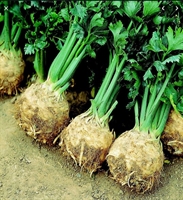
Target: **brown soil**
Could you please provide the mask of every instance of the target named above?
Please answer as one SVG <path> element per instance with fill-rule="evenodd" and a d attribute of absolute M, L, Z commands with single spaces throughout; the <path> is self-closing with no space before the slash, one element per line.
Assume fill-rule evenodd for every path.
<path fill-rule="evenodd" d="M 135 199 L 148 200 L 152 199 L 163 200 L 179 200 L 183 199 L 183 159 L 179 158 L 171 159 L 169 163 L 165 163 L 160 185 L 155 191 L 141 195 L 133 193 L 116 183 L 110 178 L 110 174 L 107 170 L 107 167 L 90 177 L 88 173 L 81 171 L 79 167 L 75 165 L 73 161 L 69 158 L 64 157 L 61 153 L 59 147 L 49 148 L 45 146 L 41 146 L 35 142 L 30 137 L 26 136 L 25 132 L 21 130 L 13 116 L 15 97 L 4 97 L 0 99 L 0 199 L 3 200 L 53 200 L 98 200 L 122 200 Z"/>

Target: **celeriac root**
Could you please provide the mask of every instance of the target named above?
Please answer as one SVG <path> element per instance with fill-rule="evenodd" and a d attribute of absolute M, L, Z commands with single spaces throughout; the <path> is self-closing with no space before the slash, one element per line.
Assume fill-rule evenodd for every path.
<path fill-rule="evenodd" d="M 5 53 L 5 52 L 0 51 L 0 94 L 3 95 L 5 94 L 10 95 L 17 94 L 17 91 L 19 86 L 23 79 L 24 75 L 25 63 L 23 59 L 22 60 L 22 55 L 17 53 L 17 54 L 9 52 Z"/>
<path fill-rule="evenodd" d="M 178 156 L 183 156 L 183 117 L 178 113 L 177 113 L 173 110 L 172 109 L 170 113 L 163 133 L 161 137 L 162 142 L 164 146 L 164 147 L 170 154 Z"/>
<path fill-rule="evenodd" d="M 18 106 L 17 117 L 19 121 L 20 126 L 25 130 L 27 134 L 37 140 L 38 142 L 50 145 L 53 145 L 53 141 L 68 124 L 70 120 L 69 117 L 69 106 L 67 100 L 62 96 L 57 95 L 56 93 L 50 90 L 48 85 L 45 83 L 40 84 L 40 83 L 33 84 L 23 92 L 18 100 L 17 99 L 16 105 Z"/>
<path fill-rule="evenodd" d="M 113 141 L 114 137 L 112 131 L 111 133 L 108 127 L 102 127 L 97 123 L 95 119 L 90 116 L 85 116 L 82 114 L 73 119 L 69 125 L 63 130 L 61 136 L 60 135 L 61 141 L 59 145 L 65 150 L 63 151 L 67 151 L 70 156 L 74 159 L 75 163 L 79 165 L 82 168 L 84 168 L 91 174 L 101 167 L 102 163 L 104 162 L 109 149 Z"/>
<path fill-rule="evenodd" d="M 122 185 L 127 185 L 131 189 L 139 193 L 143 193 L 151 190 L 158 185 L 164 161 L 164 156 L 161 143 L 156 139 L 152 139 L 150 134 L 145 133 L 141 133 L 133 129 L 125 132 L 118 137 L 114 142 L 111 147 L 107 156 L 107 162 L 111 173 L 114 179 Z"/>

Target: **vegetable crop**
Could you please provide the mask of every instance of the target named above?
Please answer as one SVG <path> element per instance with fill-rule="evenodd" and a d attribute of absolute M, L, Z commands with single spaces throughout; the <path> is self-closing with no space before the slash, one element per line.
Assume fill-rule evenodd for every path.
<path fill-rule="evenodd" d="M 23 27 L 23 22 L 21 14 L 18 16 L 14 14 L 16 10 L 17 10 L 19 6 L 14 2 L 7 1 L 3 1 L 0 3 L 1 11 L 2 11 L 1 15 L 1 19 L 3 22 L 3 27 L 1 31 L 0 40 L 0 94 L 5 94 L 9 95 L 16 94 L 19 86 L 23 79 L 24 73 L 25 63 L 23 59 L 23 57 L 19 44 L 19 40 L 21 36 L 21 32 Z M 2 14 L 4 11 L 4 15 Z"/>
<path fill-rule="evenodd" d="M 118 21 L 119 22 L 109 24 L 109 29 L 112 33 L 112 49 L 110 49 L 109 61 L 109 65 L 106 74 L 98 91 L 94 99 L 91 100 L 91 105 L 89 109 L 85 112 L 81 114 L 74 118 L 71 122 L 63 131 L 60 137 L 61 139 L 60 146 L 67 151 L 77 164 L 82 168 L 84 168 L 91 174 L 101 167 L 103 163 L 114 138 L 113 132 L 110 130 L 109 125 L 110 117 L 112 112 L 115 108 L 117 104 L 116 98 L 120 88 L 120 76 L 123 68 L 127 59 L 125 52 L 123 50 L 126 44 L 127 32 L 124 28 L 122 22 Z"/>
<path fill-rule="evenodd" d="M 183 73 L 182 64 L 182 55 L 180 59 L 179 67 L 174 74 L 175 74 L 172 81 L 171 82 L 171 86 L 166 89 L 166 95 L 169 99 L 171 103 L 172 107 L 169 117 L 162 135 L 161 140 L 164 146 L 165 151 L 173 155 L 178 156 L 183 156 L 183 134 L 182 130 L 183 126 L 183 117 L 182 119 L 183 113 L 183 104 L 182 98 L 183 92 L 182 88 L 183 84 L 182 79 L 182 71 Z M 172 3 L 172 7 L 176 8 L 177 12 L 176 13 L 176 21 L 180 22 L 179 23 L 179 26 L 181 26 L 182 18 L 182 10 L 183 6 L 182 2 L 178 1 L 173 1 Z M 177 36 L 179 35 L 179 41 L 181 41 L 181 34 L 179 34 L 180 28 L 177 31 Z M 182 46 L 183 45 L 179 44 L 179 48 L 177 50 L 181 51 L 182 50 Z M 178 46 L 178 38 L 176 42 L 175 41 L 175 46 Z"/>
<path fill-rule="evenodd" d="M 42 83 L 37 83 L 30 86 L 21 96 L 18 103 L 20 116 L 19 115 L 21 127 L 26 130 L 27 134 L 34 138 L 41 143 L 45 143 L 52 145 L 55 138 L 69 122 L 69 105 L 65 96 L 65 91 L 69 88 L 71 79 L 80 63 L 83 58 L 88 55 L 92 56 L 94 58 L 96 55 L 95 50 L 106 43 L 106 37 L 108 32 L 106 28 L 107 26 L 107 12 L 104 13 L 105 9 L 103 9 L 103 2 L 96 1 L 76 2 L 70 2 L 64 1 L 61 10 L 57 16 L 68 22 L 67 25 L 68 31 L 60 35 L 68 35 L 60 40 L 63 44 L 59 52 L 51 64 L 46 80 Z M 96 6 L 98 3 L 100 6 Z"/>
<path fill-rule="evenodd" d="M 164 162 L 164 155 L 160 138 L 165 126 L 171 106 L 170 102 L 165 94 L 165 90 L 170 87 L 172 79 L 180 61 L 181 54 L 183 54 L 177 50 L 182 50 L 183 35 L 182 29 L 175 27 L 174 31 L 170 25 L 165 31 L 154 31 L 151 38 L 147 44 L 144 40 L 144 47 L 142 52 L 140 52 L 146 59 L 140 64 L 142 71 L 136 70 L 136 81 L 137 83 L 141 80 L 141 84 L 138 91 L 140 93 L 133 98 L 134 106 L 134 110 L 135 124 L 134 128 L 123 133 L 115 140 L 111 147 L 107 156 L 107 162 L 114 179 L 123 185 L 125 185 L 139 193 L 143 193 L 157 187 L 160 180 L 160 177 Z M 154 6 L 158 6 L 158 4 L 151 2 L 144 2 L 144 9 L 143 14 L 150 8 L 149 3 Z M 125 74 L 127 80 L 131 80 L 133 76 L 126 68 L 125 71 L 128 74 Z M 140 75 L 144 79 L 140 80 Z M 142 72 L 144 70 L 144 75 L 142 76 Z M 134 88 L 130 82 L 131 88 Z M 141 92 L 142 99 L 139 95 Z"/>

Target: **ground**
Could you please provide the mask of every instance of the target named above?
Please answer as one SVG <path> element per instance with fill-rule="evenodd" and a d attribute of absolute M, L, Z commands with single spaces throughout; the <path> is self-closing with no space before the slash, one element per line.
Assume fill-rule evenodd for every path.
<path fill-rule="evenodd" d="M 18 125 L 13 113 L 15 106 L 14 101 L 16 97 L 1 97 L 0 102 L 0 199 L 3 200 L 70 200 L 127 200 L 131 199 L 144 200 L 156 199 L 159 200 L 179 200 L 183 199 L 183 158 L 176 158 L 170 159 L 170 162 L 165 163 L 159 187 L 150 193 L 148 193 L 141 195 L 134 193 L 116 183 L 112 178 L 107 168 L 102 169 L 91 177 L 87 172 L 81 171 L 79 167 L 75 165 L 71 159 L 67 158 L 62 155 L 59 147 L 49 148 L 45 146 L 41 146 L 28 137 L 25 133 Z"/>

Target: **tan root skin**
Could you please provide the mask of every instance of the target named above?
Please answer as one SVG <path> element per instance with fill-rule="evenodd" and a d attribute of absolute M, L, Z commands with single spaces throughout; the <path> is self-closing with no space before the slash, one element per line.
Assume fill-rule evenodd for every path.
<path fill-rule="evenodd" d="M 127 185 L 130 188 L 138 193 L 143 193 L 149 191 L 153 188 L 158 185 L 163 165 L 164 160 L 164 156 L 162 146 L 158 140 L 153 140 L 149 134 L 144 133 L 140 133 L 134 129 L 125 132 L 118 137 L 114 142 L 111 147 L 107 156 L 107 162 L 111 173 L 116 181 L 123 185 Z"/>
<path fill-rule="evenodd" d="M 49 145 L 53 145 L 54 140 L 59 134 L 65 126 L 67 126 L 69 122 L 69 107 L 68 103 L 65 98 L 59 99 L 55 92 L 51 91 L 45 83 L 41 84 L 37 83 L 33 84 L 23 92 L 18 100 L 17 99 L 18 112 L 17 116 L 20 122 L 20 126 L 26 131 L 28 135 L 32 137 L 41 143 L 45 143 Z"/>
<path fill-rule="evenodd" d="M 101 167 L 102 163 L 104 162 L 109 149 L 114 139 L 114 137 L 112 131 L 111 133 L 108 127 L 102 127 L 98 124 L 97 124 L 95 119 L 87 116 L 87 117 L 81 114 L 73 119 L 69 126 L 64 129 L 61 135 L 61 139 L 60 146 L 63 147 L 80 167 L 86 169 L 91 174 Z"/>
<path fill-rule="evenodd" d="M 177 113 L 173 110 L 172 109 L 170 113 L 163 133 L 161 137 L 161 139 L 165 147 L 171 155 L 172 154 L 178 156 L 183 156 L 183 117 L 178 113 Z"/>
<path fill-rule="evenodd" d="M 22 58 L 22 55 L 19 56 L 16 54 L 9 52 L 7 54 L 0 52 L 0 94 L 3 95 L 3 94 L 12 95 L 17 93 L 17 90 L 20 84 L 23 79 L 23 76 L 25 67 L 25 63 Z"/>

